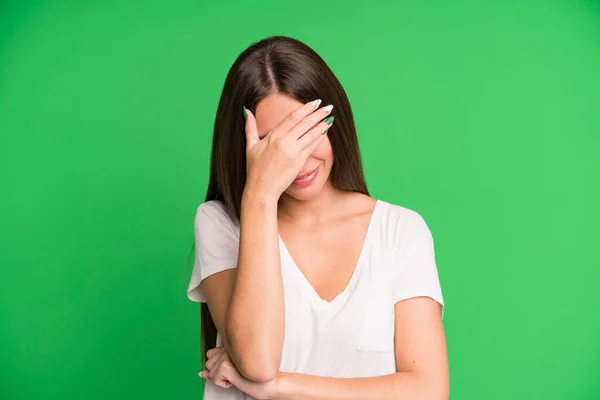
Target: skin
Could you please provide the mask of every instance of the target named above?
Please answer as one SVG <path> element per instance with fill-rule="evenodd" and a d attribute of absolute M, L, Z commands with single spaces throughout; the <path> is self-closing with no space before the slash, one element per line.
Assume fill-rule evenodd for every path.
<path fill-rule="evenodd" d="M 225 388 L 233 385 L 256 399 L 362 399 L 367 398 L 390 399 L 448 399 L 449 383 L 446 344 L 439 304 L 430 298 L 420 297 L 399 301 L 395 306 L 395 352 L 398 373 L 372 378 L 334 378 L 278 372 L 284 332 L 283 294 L 279 263 L 278 232 L 298 266 L 321 298 L 330 301 L 347 286 L 360 252 L 375 200 L 365 195 L 338 191 L 331 186 L 329 176 L 334 160 L 328 136 L 319 134 L 328 128 L 321 121 L 328 114 L 278 92 L 267 97 L 258 104 L 255 117 L 249 110 L 246 128 L 247 141 L 248 177 L 242 204 L 239 268 L 224 271 L 206 278 L 202 284 L 212 314 L 225 346 L 209 350 L 206 370 L 199 375 Z M 303 187 L 291 184 L 294 178 L 318 167 L 319 171 L 311 185 Z M 245 335 L 235 336 L 236 331 Z"/>
<path fill-rule="evenodd" d="M 259 382 L 268 382 L 274 379 L 278 371 L 283 343 L 285 315 L 279 251 L 278 222 L 279 200 L 308 162 L 314 162 L 311 156 L 327 138 L 321 134 L 330 126 L 322 121 L 328 114 L 323 107 L 317 109 L 310 103 L 297 105 L 290 114 L 290 102 L 282 102 L 282 108 L 268 108 L 267 116 L 276 111 L 280 117 L 266 121 L 272 125 L 267 127 L 261 118 L 259 122 L 249 110 L 245 131 L 247 147 L 247 179 L 242 198 L 240 222 L 241 222 L 238 264 L 236 269 L 214 274 L 202 281 L 208 305 L 227 352 L 242 375 L 247 379 Z M 268 99 L 264 99 L 257 107 L 260 115 Z"/>

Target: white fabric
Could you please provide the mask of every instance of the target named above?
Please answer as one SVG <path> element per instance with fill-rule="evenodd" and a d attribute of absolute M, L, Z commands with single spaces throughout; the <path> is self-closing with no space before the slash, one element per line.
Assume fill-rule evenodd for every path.
<path fill-rule="evenodd" d="M 416 211 L 380 200 L 377 201 L 354 273 L 346 289 L 329 303 L 320 298 L 303 274 L 296 266 L 283 241 L 279 237 L 281 265 L 285 297 L 285 335 L 280 371 L 335 377 L 367 377 L 384 375 L 396 372 L 394 348 L 394 303 L 417 296 L 429 296 L 444 306 L 435 259 L 432 235 L 425 221 Z M 195 262 L 188 290 L 188 298 L 197 302 L 206 302 L 200 283 L 206 277 L 223 270 L 236 267 L 239 244 L 239 225 L 228 217 L 221 202 L 210 200 L 198 207 L 194 223 L 196 250 Z M 246 400 L 253 399 L 234 387 L 223 389 L 206 380 L 204 400 Z M 219 335 L 216 344 L 222 344 Z"/>

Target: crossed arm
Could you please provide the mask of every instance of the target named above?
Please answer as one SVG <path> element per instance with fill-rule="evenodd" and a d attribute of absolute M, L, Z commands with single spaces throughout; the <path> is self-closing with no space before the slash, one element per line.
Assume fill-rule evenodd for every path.
<path fill-rule="evenodd" d="M 321 377 L 297 374 L 280 374 L 279 385 L 275 387 L 273 399 L 339 400 L 358 399 L 400 400 L 407 399 L 428 399 L 435 400 L 448 399 L 449 392 L 446 347 L 438 304 L 433 299 L 421 297 L 398 302 L 395 307 L 396 321 L 395 350 L 398 373 L 370 378 L 337 378 Z"/>
<path fill-rule="evenodd" d="M 399 301 L 395 306 L 395 355 L 398 373 L 370 378 L 336 378 L 278 372 L 283 342 L 284 326 L 283 293 L 277 249 L 277 221 L 265 217 L 264 213 L 275 215 L 267 209 L 273 205 L 249 203 L 245 206 L 247 214 L 242 213 L 242 225 L 238 268 L 222 271 L 203 280 L 202 284 L 214 322 L 223 340 L 224 347 L 208 350 L 207 370 L 200 375 L 223 387 L 235 386 L 242 391 L 257 399 L 273 399 L 340 400 L 377 398 L 382 400 L 427 399 L 436 400 L 449 399 L 449 381 L 446 342 L 438 303 L 429 297 L 417 297 Z M 262 242 L 262 251 L 253 251 L 254 243 Z M 244 335 L 234 336 L 233 330 L 244 331 Z M 260 264 L 260 269 L 252 267 Z M 282 321 L 274 325 L 272 321 Z"/>
<path fill-rule="evenodd" d="M 370 378 L 334 378 L 300 374 L 278 372 L 269 380 L 258 382 L 248 379 L 237 371 L 235 365 L 231 362 L 225 349 L 213 349 L 208 352 L 207 370 L 201 375 L 209 379 L 209 371 L 213 371 L 212 380 L 219 386 L 228 387 L 232 384 L 257 399 L 316 400 L 340 400 L 377 398 L 382 400 L 429 399 L 435 400 L 448 399 L 449 393 L 449 381 L 445 339 L 438 302 L 426 297 L 417 297 L 398 302 L 395 306 L 395 354 L 398 373 Z M 223 273 L 234 274 L 234 269 Z"/>

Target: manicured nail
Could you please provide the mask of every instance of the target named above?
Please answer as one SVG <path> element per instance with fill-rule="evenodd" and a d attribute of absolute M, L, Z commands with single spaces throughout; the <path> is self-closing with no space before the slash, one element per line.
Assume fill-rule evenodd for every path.
<path fill-rule="evenodd" d="M 325 113 L 330 113 L 333 108 L 333 105 L 329 105 L 325 107 L 323 107 L 324 112 L 325 111 L 327 112 Z"/>
<path fill-rule="evenodd" d="M 317 99 L 312 102 L 312 106 L 315 108 L 319 108 L 318 107 L 322 101 L 321 99 Z"/>
<path fill-rule="evenodd" d="M 243 114 L 245 119 L 247 119 L 247 112 L 245 106 L 243 106 Z"/>
<path fill-rule="evenodd" d="M 335 116 L 330 116 L 325 120 L 326 124 L 331 125 L 332 121 L 333 123 L 334 117 Z"/>
<path fill-rule="evenodd" d="M 328 131 L 328 129 L 324 131 L 323 134 L 324 135 L 326 135 Z"/>

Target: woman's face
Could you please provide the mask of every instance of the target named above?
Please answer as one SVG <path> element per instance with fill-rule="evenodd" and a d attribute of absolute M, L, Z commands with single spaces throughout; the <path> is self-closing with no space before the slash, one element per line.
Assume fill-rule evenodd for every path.
<path fill-rule="evenodd" d="M 334 159 L 329 139 L 327 136 L 308 158 L 299 173 L 299 175 L 303 174 L 318 168 L 317 176 L 307 185 L 292 183 L 284 192 L 297 200 L 309 200 L 317 196 L 328 183 L 330 174 Z M 275 127 L 287 116 L 292 112 L 303 105 L 303 103 L 285 94 L 279 93 L 270 95 L 259 102 L 255 114 L 259 136 L 262 139 L 269 131 Z M 319 107 L 323 107 L 327 105 L 322 103 Z"/>

